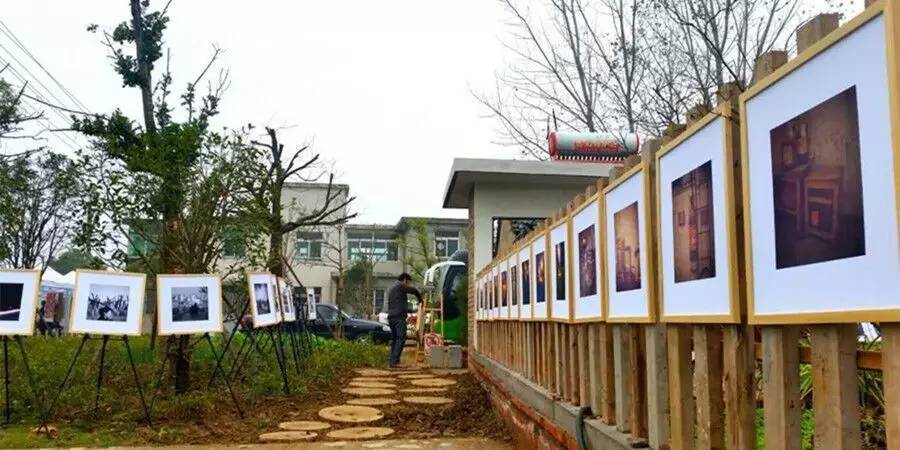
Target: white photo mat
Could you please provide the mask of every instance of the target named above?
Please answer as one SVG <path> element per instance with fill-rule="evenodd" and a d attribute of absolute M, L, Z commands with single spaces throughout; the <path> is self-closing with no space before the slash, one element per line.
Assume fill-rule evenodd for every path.
<path fill-rule="evenodd" d="M 518 285 L 520 279 L 517 253 L 508 259 L 508 275 L 509 297 L 509 318 L 512 320 L 519 320 L 520 303 L 520 293 Z"/>
<path fill-rule="evenodd" d="M 894 162 L 892 147 L 884 14 L 880 14 L 745 102 L 744 114 L 747 149 L 746 186 L 751 253 L 752 284 L 748 289 L 751 322 L 810 322 L 818 314 L 831 314 L 829 321 L 879 320 L 878 310 L 900 310 L 900 254 L 898 247 Z M 864 255 L 776 269 L 776 256 L 770 131 L 851 87 L 856 87 L 865 251 Z M 871 311 L 871 319 L 841 313 Z"/>
<path fill-rule="evenodd" d="M 572 281 L 575 285 L 573 320 L 602 319 L 603 315 L 601 296 L 600 268 L 601 264 L 599 225 L 599 200 L 595 199 L 574 215 L 571 221 L 573 231 L 572 256 L 572 269 L 570 273 L 575 277 Z M 593 269 L 582 267 L 582 256 L 593 260 Z M 588 245 L 584 248 L 582 238 L 588 239 Z M 589 266 L 591 262 L 585 261 Z"/>
<path fill-rule="evenodd" d="M 157 275 L 157 302 L 159 322 L 159 335 L 168 335 L 199 334 L 206 333 L 221 333 L 223 330 L 221 277 L 217 275 Z M 181 289 L 206 288 L 206 320 L 176 320 L 174 310 L 174 296 Z"/>
<path fill-rule="evenodd" d="M 551 267 L 550 276 L 551 290 L 552 295 L 551 318 L 558 321 L 570 321 L 570 297 L 569 286 L 572 273 L 570 261 L 571 244 L 568 237 L 568 219 L 550 230 L 550 236 Z M 557 246 L 563 243 L 564 249 L 561 260 L 559 260 Z M 563 276 L 563 285 L 558 285 L 558 276 L 561 272 Z M 563 264 L 562 271 L 558 266 L 559 262 Z"/>
<path fill-rule="evenodd" d="M 519 280 L 518 285 L 519 295 L 520 311 L 519 318 L 522 320 L 532 320 L 532 310 L 534 286 L 533 281 L 533 268 L 531 262 L 531 246 L 529 245 L 518 252 L 519 264 Z"/>
<path fill-rule="evenodd" d="M 655 251 L 647 247 L 646 239 L 647 223 L 644 192 L 644 171 L 638 171 L 614 188 L 606 192 L 605 199 L 605 249 L 606 255 L 605 276 L 608 299 L 607 319 L 646 321 L 650 319 L 649 303 L 648 299 L 649 291 L 649 285 L 653 282 L 648 275 L 648 251 Z M 640 288 L 618 292 L 616 286 L 616 253 L 615 214 L 635 203 L 637 204 L 639 261 L 640 269 Z"/>
<path fill-rule="evenodd" d="M 729 278 L 729 231 L 727 223 L 728 203 L 725 181 L 726 164 L 723 147 L 724 135 L 723 119 L 716 118 L 662 156 L 657 170 L 660 231 L 659 235 L 660 265 L 662 283 L 661 296 L 661 317 L 708 316 L 728 316 L 732 314 Z M 678 223 L 675 218 L 673 199 L 673 182 L 709 162 L 711 174 L 714 263 L 715 275 L 707 278 L 676 282 L 675 241 L 674 227 L 688 227 L 689 218 L 683 219 L 683 223 Z"/>
<path fill-rule="evenodd" d="M 268 273 L 249 273 L 248 279 L 250 298 L 250 308 L 252 313 L 254 328 L 265 327 L 279 323 L 280 319 L 279 308 L 275 308 L 278 301 L 278 297 L 276 285 L 276 277 Z M 263 295 L 263 292 L 266 298 L 258 298 L 258 295 Z M 265 309 L 267 304 L 268 311 Z"/>
<path fill-rule="evenodd" d="M 495 266 L 491 271 L 491 295 L 493 299 L 490 312 L 491 320 L 496 320 L 501 318 L 500 311 L 500 300 L 499 295 L 500 289 L 499 268 Z"/>
<path fill-rule="evenodd" d="M 40 293 L 40 272 L 36 270 L 0 270 L 0 295 L 4 304 L 8 305 L 11 309 L 0 310 L 0 335 L 5 336 L 15 335 L 22 336 L 30 336 L 34 334 L 35 322 L 35 312 L 38 306 Z M 17 302 L 18 314 L 12 308 Z"/>
<path fill-rule="evenodd" d="M 534 299 L 532 307 L 532 316 L 534 320 L 547 320 L 548 318 L 550 300 L 548 290 L 549 260 L 546 247 L 547 241 L 546 235 L 542 235 L 534 240 L 531 245 L 532 251 L 531 277 L 533 282 L 531 287 L 534 291 Z M 540 280 L 538 270 L 543 268 L 543 280 Z"/>
<path fill-rule="evenodd" d="M 76 270 L 76 284 L 70 316 L 69 332 L 77 334 L 118 335 L 141 335 L 146 278 L 144 274 L 118 272 L 101 272 Z M 91 305 L 90 297 L 92 293 L 99 296 L 101 304 Z M 109 313 L 108 317 L 116 317 L 112 320 L 98 318 L 106 315 L 109 308 L 115 309 L 117 314 Z M 128 306 L 110 304 L 124 301 Z M 117 313 L 125 312 L 124 316 Z"/>

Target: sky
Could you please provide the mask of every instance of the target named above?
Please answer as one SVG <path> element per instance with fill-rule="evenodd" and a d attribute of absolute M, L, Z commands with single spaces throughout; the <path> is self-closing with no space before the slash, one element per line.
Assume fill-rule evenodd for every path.
<path fill-rule="evenodd" d="M 166 36 L 177 93 L 202 70 L 215 44 L 224 50 L 217 67 L 229 69 L 231 82 L 215 125 L 237 127 L 247 123 L 282 128 L 281 139 L 289 148 L 312 140 L 315 150 L 333 165 L 338 182 L 349 184 L 360 223 L 393 223 L 402 216 L 466 217 L 464 211 L 442 209 L 442 198 L 453 157 L 516 158 L 517 150 L 494 144 L 496 124 L 469 91 L 493 91 L 495 71 L 502 70 L 505 53 L 501 41 L 505 32 L 505 14 L 498 2 L 487 0 L 254 0 L 174 0 L 170 8 L 171 21 Z M 121 88 L 121 81 L 111 68 L 101 36 L 85 31 L 92 22 L 109 29 L 129 15 L 128 0 L 30 0 L 4 2 L 0 18 L 41 64 L 91 112 L 104 113 L 119 107 L 135 119 L 141 116 L 139 91 Z M 5 34 L 0 34 L 0 60 L 9 61 L 22 77 L 40 80 L 68 105 L 73 105 L 50 80 Z M 47 143 L 60 152 L 71 152 L 79 138 L 50 136 Z M 48 112 L 52 128 L 66 125 L 63 118 Z M 164 0 L 154 0 L 150 7 L 162 7 Z"/>

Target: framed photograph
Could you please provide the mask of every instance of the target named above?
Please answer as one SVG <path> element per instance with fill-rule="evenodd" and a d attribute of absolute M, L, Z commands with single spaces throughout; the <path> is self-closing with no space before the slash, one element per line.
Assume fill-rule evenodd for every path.
<path fill-rule="evenodd" d="M 533 320 L 537 320 L 544 321 L 549 319 L 550 308 L 549 305 L 549 293 L 547 275 L 547 264 L 549 252 L 547 234 L 545 233 L 535 238 L 531 244 L 531 251 L 533 260 L 532 277 L 534 281 L 534 302 L 532 308 L 532 316 Z"/>
<path fill-rule="evenodd" d="M 874 321 L 895 321 L 900 319 L 900 261 L 897 208 L 900 165 L 900 69 L 888 54 L 896 54 L 900 32 L 897 28 L 898 2 L 878 2 L 741 95 L 743 195 L 744 205 L 749 322 L 758 324 L 824 323 Z"/>
<path fill-rule="evenodd" d="M 34 334 L 35 324 L 35 312 L 38 307 L 40 292 L 40 271 L 34 270 L 0 270 L 0 335 L 7 336 L 11 335 L 30 336 Z"/>
<path fill-rule="evenodd" d="M 505 320 L 509 319 L 509 281 L 508 277 L 509 267 L 508 260 L 500 261 L 499 268 L 499 312 L 498 310 L 500 320 Z"/>
<path fill-rule="evenodd" d="M 281 319 L 280 306 L 280 302 L 278 298 L 276 277 L 269 273 L 248 273 L 248 281 L 250 296 L 250 308 L 253 319 L 254 328 L 266 327 L 279 323 Z"/>
<path fill-rule="evenodd" d="M 531 260 L 531 247 L 530 243 L 526 243 L 518 252 L 519 266 L 519 277 L 520 279 L 518 284 L 520 304 L 519 315 L 520 320 L 528 321 L 532 319 L 532 306 L 533 300 L 532 295 L 533 291 L 532 288 L 533 284 L 532 280 L 533 274 Z"/>
<path fill-rule="evenodd" d="M 598 193 L 573 211 L 571 223 L 573 240 L 572 259 L 575 291 L 572 308 L 573 312 L 573 321 L 582 322 L 599 321 L 603 319 L 603 313 L 600 284 L 599 233 L 600 205 Z"/>
<path fill-rule="evenodd" d="M 500 271 L 498 266 L 494 266 L 491 270 L 491 293 L 492 299 L 490 315 L 492 320 L 497 320 L 501 319 L 500 296 Z"/>
<path fill-rule="evenodd" d="M 655 275 L 651 265 L 653 234 L 650 209 L 651 197 L 651 179 L 646 168 L 646 161 L 628 171 L 604 189 L 603 229 L 605 261 L 603 275 L 603 296 L 607 321 L 613 322 L 632 322 L 643 323 L 655 321 Z"/>
<path fill-rule="evenodd" d="M 568 216 L 552 226 L 549 235 L 552 254 L 551 279 L 552 302 L 551 307 L 551 319 L 555 321 L 567 322 L 571 320 L 570 287 L 571 280 L 570 273 L 570 246 Z"/>
<path fill-rule="evenodd" d="M 135 273 L 77 270 L 69 332 L 79 334 L 116 335 L 140 335 L 143 316 L 146 275 Z"/>
<path fill-rule="evenodd" d="M 739 284 L 737 244 L 737 213 L 735 205 L 736 186 L 733 171 L 739 131 L 730 106 L 726 105 L 712 112 L 662 148 L 657 154 L 656 201 L 659 214 L 657 252 L 660 263 L 660 319 L 665 322 L 739 323 L 742 319 L 742 294 Z"/>
<path fill-rule="evenodd" d="M 509 293 L 510 297 L 509 316 L 510 320 L 519 320 L 520 316 L 519 287 L 518 251 L 516 250 L 508 260 L 509 274 Z"/>
<path fill-rule="evenodd" d="M 317 320 L 317 310 L 316 306 L 317 302 L 314 288 L 307 288 L 306 299 L 306 314 L 307 320 Z"/>
<path fill-rule="evenodd" d="M 221 277 L 217 275 L 157 275 L 157 299 L 159 335 L 179 335 L 190 334 L 223 333 L 223 315 Z"/>
<path fill-rule="evenodd" d="M 282 321 L 287 322 L 292 322 L 296 321 L 296 306 L 293 298 L 292 287 L 284 278 L 278 278 L 279 298 L 281 305 Z"/>

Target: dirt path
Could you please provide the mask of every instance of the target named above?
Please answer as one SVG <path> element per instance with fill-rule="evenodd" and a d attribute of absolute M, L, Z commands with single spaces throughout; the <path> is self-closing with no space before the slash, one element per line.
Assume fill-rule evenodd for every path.
<path fill-rule="evenodd" d="M 447 439 L 428 439 L 424 440 L 408 439 L 400 439 L 352 442 L 348 441 L 317 442 L 280 444 L 263 444 L 232 446 L 213 445 L 209 446 L 182 446 L 160 447 L 138 447 L 130 450 L 201 450 L 226 449 L 255 450 L 274 450 L 287 449 L 312 450 L 345 449 L 349 450 L 366 449 L 412 449 L 435 450 L 508 450 L 513 448 L 508 444 L 485 438 L 451 438 Z"/>

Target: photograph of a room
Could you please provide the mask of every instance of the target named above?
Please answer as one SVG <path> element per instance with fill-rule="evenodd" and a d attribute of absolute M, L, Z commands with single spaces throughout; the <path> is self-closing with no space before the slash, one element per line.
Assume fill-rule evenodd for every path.
<path fill-rule="evenodd" d="M 859 132 L 856 89 L 854 85 L 770 131 L 774 203 L 776 266 L 779 269 L 863 255 L 865 250 Z"/>
<path fill-rule="evenodd" d="M 672 182 L 674 265 L 675 283 L 715 277 L 715 245 L 713 221 L 712 188 L 712 162 L 708 161 Z"/>
<path fill-rule="evenodd" d="M 509 291 L 508 280 L 508 276 L 506 270 L 501 273 L 501 307 L 508 307 L 508 297 Z"/>
<path fill-rule="evenodd" d="M 614 231 L 616 258 L 616 291 L 620 292 L 641 289 L 640 253 L 638 212 L 638 203 L 634 202 L 614 214 Z"/>
<path fill-rule="evenodd" d="M 511 299 L 511 306 L 518 306 L 518 283 L 517 266 L 514 265 L 510 267 L 510 277 Z"/>

